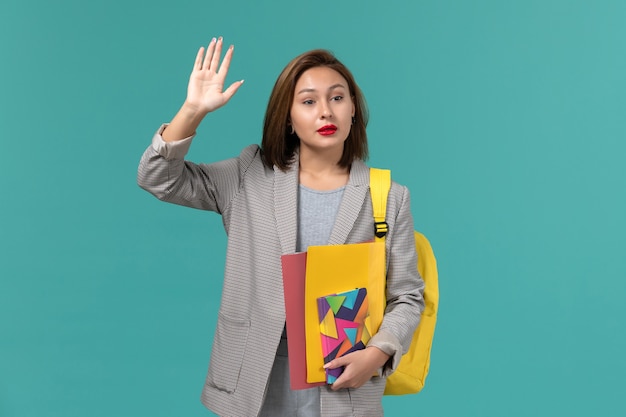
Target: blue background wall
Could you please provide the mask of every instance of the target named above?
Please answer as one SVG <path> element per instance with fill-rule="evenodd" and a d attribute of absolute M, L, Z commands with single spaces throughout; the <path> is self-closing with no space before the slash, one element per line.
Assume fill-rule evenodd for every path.
<path fill-rule="evenodd" d="M 624 416 L 626 261 L 625 77 L 626 1 L 595 1 L 415 1 L 257 2 L 74 0 L 4 0 L 0 11 L 0 417 L 83 416 L 208 416 L 199 399 L 210 351 L 221 286 L 225 238 L 218 215 L 162 204 L 135 185 L 137 161 L 159 124 L 170 119 L 184 99 L 188 76 L 197 48 L 219 34 L 237 47 L 229 79 L 247 81 L 229 105 L 206 119 L 189 159 L 206 162 L 233 156 L 246 144 L 259 142 L 265 103 L 278 72 L 296 54 L 319 46 L 331 49 L 352 69 L 370 104 L 371 165 L 393 168 L 396 180 L 411 187 L 416 226 L 432 240 L 440 266 L 441 307 L 428 385 L 420 395 L 385 399 L 387 416 Z"/>

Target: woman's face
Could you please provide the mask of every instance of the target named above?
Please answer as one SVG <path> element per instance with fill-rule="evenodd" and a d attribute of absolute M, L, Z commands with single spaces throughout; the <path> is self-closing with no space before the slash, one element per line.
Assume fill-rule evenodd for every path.
<path fill-rule="evenodd" d="M 315 67 L 304 72 L 296 83 L 293 101 L 290 114 L 292 126 L 300 140 L 301 152 L 309 150 L 318 151 L 327 151 L 333 149 L 342 152 L 344 143 L 350 132 L 355 109 L 350 93 L 347 82 L 341 74 L 329 67 Z"/>

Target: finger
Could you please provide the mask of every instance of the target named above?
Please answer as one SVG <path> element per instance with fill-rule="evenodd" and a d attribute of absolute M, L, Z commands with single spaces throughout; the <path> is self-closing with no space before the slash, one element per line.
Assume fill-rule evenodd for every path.
<path fill-rule="evenodd" d="M 336 380 L 334 383 L 330 385 L 331 390 L 336 391 L 341 390 L 343 388 Z"/>
<path fill-rule="evenodd" d="M 193 70 L 200 70 L 202 67 L 202 59 L 204 55 L 204 47 L 200 47 L 197 53 L 194 64 Z"/>
<path fill-rule="evenodd" d="M 202 68 L 200 69 L 210 69 L 211 59 L 214 53 L 216 45 L 216 38 L 213 38 L 209 44 L 203 61 Z"/>
<path fill-rule="evenodd" d="M 342 359 L 345 357 L 342 357 L 334 359 L 323 366 L 324 369 L 334 369 L 345 365 L 344 361 Z"/>
<path fill-rule="evenodd" d="M 210 69 L 217 72 L 217 71 L 219 67 L 219 62 L 221 54 L 223 42 L 223 38 L 219 37 L 215 45 L 215 51 L 212 56 L 209 70 Z"/>
<path fill-rule="evenodd" d="M 346 383 L 344 381 L 346 378 L 343 372 L 335 381 L 330 387 L 333 391 L 336 391 L 346 387 Z"/>
<path fill-rule="evenodd" d="M 223 74 L 225 77 L 228 72 L 232 57 L 234 50 L 234 45 L 230 45 L 219 68 L 218 74 Z"/>

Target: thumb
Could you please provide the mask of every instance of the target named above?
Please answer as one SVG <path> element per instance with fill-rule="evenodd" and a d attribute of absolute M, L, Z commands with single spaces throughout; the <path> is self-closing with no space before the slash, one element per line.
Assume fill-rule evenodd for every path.
<path fill-rule="evenodd" d="M 236 92 L 241 86 L 244 82 L 244 80 L 240 80 L 233 83 L 224 91 L 224 95 L 226 96 L 228 102 Z"/>

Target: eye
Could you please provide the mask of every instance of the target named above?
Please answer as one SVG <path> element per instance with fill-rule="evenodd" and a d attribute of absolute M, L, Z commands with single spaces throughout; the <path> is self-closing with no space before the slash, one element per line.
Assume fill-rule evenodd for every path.
<path fill-rule="evenodd" d="M 306 99 L 308 100 L 304 100 L 302 103 L 306 105 L 310 105 L 314 103 L 314 101 L 310 99 Z"/>
<path fill-rule="evenodd" d="M 335 96 L 330 99 L 333 101 L 339 101 L 343 100 L 344 97 L 340 95 L 336 96 Z"/>

